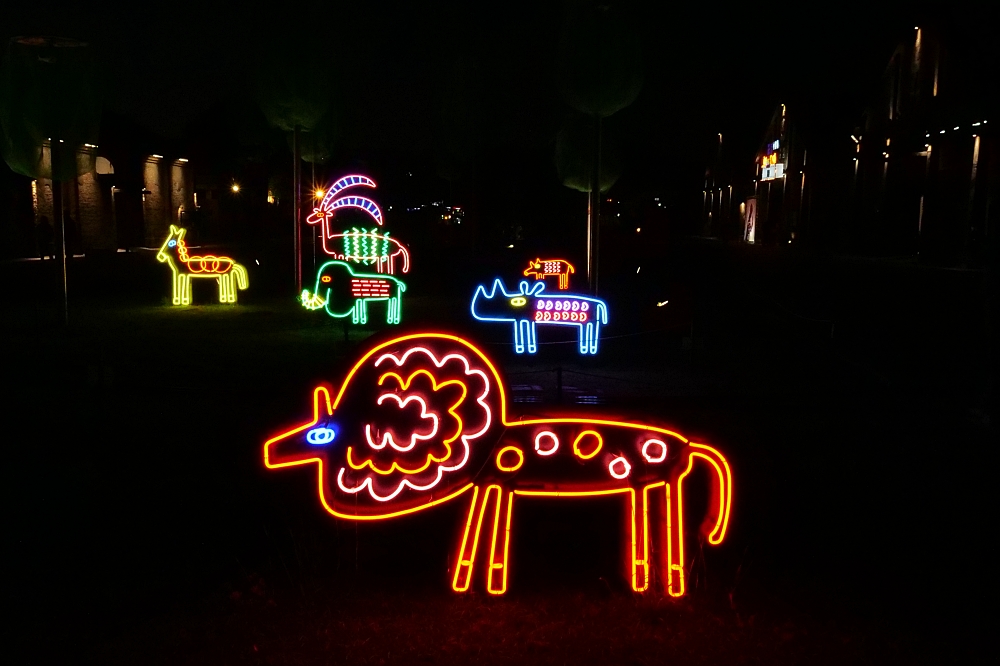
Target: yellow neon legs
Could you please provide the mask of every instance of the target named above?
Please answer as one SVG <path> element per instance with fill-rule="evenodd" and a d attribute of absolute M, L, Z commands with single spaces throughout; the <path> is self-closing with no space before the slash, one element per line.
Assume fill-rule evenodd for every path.
<path fill-rule="evenodd" d="M 489 513 L 492 527 L 487 576 L 487 589 L 492 594 L 503 594 L 506 590 L 509 559 L 510 530 L 513 496 L 512 492 L 503 490 L 499 485 L 489 485 L 480 498 L 480 487 L 474 487 L 468 511 L 453 582 L 453 589 L 460 592 L 468 590 L 470 586 L 479 539 L 484 519 L 487 515 L 487 506 L 491 509 Z"/>

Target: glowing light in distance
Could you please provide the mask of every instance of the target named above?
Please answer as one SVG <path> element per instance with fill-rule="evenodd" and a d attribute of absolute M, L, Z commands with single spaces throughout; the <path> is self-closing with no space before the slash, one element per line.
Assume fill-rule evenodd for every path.
<path fill-rule="evenodd" d="M 315 198 L 320 199 L 322 199 L 325 195 L 325 191 L 321 188 L 317 188 L 314 193 Z"/>
<path fill-rule="evenodd" d="M 663 300 L 665 301 L 657 302 L 656 306 L 658 307 L 662 307 L 669 303 L 669 300 Z"/>
<path fill-rule="evenodd" d="M 233 193 L 237 193 L 240 191 L 240 187 L 238 183 L 233 183 L 231 186 L 231 190 Z"/>

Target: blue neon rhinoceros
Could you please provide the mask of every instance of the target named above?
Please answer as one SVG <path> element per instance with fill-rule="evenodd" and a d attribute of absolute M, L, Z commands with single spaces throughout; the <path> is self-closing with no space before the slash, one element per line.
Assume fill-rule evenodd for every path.
<path fill-rule="evenodd" d="M 535 324 L 549 325 L 576 326 L 579 332 L 579 353 L 584 354 L 597 354 L 601 324 L 606 325 L 608 316 L 606 303 L 599 299 L 580 295 L 560 293 L 550 296 L 544 293 L 545 286 L 543 282 L 536 282 L 531 285 L 526 281 L 519 282 L 519 292 L 509 293 L 500 278 L 496 278 L 489 292 L 482 284 L 478 286 L 472 300 L 471 309 L 473 317 L 481 321 L 513 322 L 515 352 L 535 353 L 537 349 Z"/>

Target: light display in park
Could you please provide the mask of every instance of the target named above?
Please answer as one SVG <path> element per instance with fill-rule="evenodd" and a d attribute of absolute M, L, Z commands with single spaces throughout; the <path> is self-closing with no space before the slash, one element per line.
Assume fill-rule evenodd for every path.
<path fill-rule="evenodd" d="M 530 261 L 528 266 L 522 274 L 526 277 L 530 277 L 534 276 L 535 280 L 542 280 L 546 277 L 551 276 L 558 276 L 559 280 L 558 286 L 560 290 L 566 290 L 569 286 L 569 275 L 575 271 L 574 267 L 567 261 L 560 259 L 548 259 L 544 260 L 536 258 L 534 261 Z"/>
<path fill-rule="evenodd" d="M 578 330 L 579 353 L 584 355 L 597 353 L 601 325 L 607 325 L 607 304 L 602 299 L 572 294 L 561 294 L 549 295 L 544 293 L 545 286 L 543 282 L 536 282 L 530 285 L 527 281 L 520 281 L 518 292 L 508 293 L 501 279 L 497 278 L 488 292 L 483 284 L 478 286 L 472 299 L 471 310 L 473 317 L 481 321 L 513 323 L 515 352 L 520 353 L 537 353 L 536 325 L 576 326 Z"/>
<path fill-rule="evenodd" d="M 189 305 L 192 301 L 191 278 L 212 278 L 218 281 L 220 303 L 235 303 L 237 299 L 237 287 L 244 290 L 248 288 L 248 276 L 245 268 L 229 257 L 212 255 L 196 256 L 189 255 L 184 238 L 187 230 L 171 224 L 168 236 L 156 255 L 159 262 L 168 264 L 172 272 L 172 305 Z"/>
<path fill-rule="evenodd" d="M 685 508 L 687 481 L 696 463 L 706 464 L 710 480 L 708 510 L 699 530 L 711 545 L 721 543 L 727 531 L 732 501 L 732 475 L 725 457 L 716 449 L 659 426 L 580 415 L 557 418 L 512 419 L 507 415 L 505 389 L 496 367 L 482 351 L 464 339 L 442 332 L 400 336 L 371 348 L 351 367 L 339 389 L 320 385 L 313 391 L 312 412 L 307 420 L 265 441 L 263 455 L 268 470 L 307 465 L 314 473 L 320 504 L 332 517 L 369 522 L 403 516 L 463 497 L 467 508 L 460 526 L 461 540 L 453 561 L 452 589 L 461 593 L 469 589 L 478 560 L 489 593 L 502 595 L 507 589 L 514 498 L 555 498 L 616 497 L 623 502 L 626 538 L 622 550 L 633 591 L 648 591 L 654 569 L 670 596 L 685 594 Z M 654 563 L 650 543 L 664 543 Z M 480 554 L 480 538 L 485 523 L 487 536 Z"/>
<path fill-rule="evenodd" d="M 350 265 L 343 261 L 327 261 L 318 271 L 314 293 L 303 290 L 300 300 L 304 307 L 313 310 L 324 309 L 331 316 L 337 318 L 351 317 L 354 324 L 366 324 L 368 320 L 368 304 L 372 302 L 385 301 L 387 305 L 386 323 L 391 324 L 399 324 L 401 314 L 402 294 L 406 289 L 406 284 L 397 278 L 383 274 L 356 273 Z"/>

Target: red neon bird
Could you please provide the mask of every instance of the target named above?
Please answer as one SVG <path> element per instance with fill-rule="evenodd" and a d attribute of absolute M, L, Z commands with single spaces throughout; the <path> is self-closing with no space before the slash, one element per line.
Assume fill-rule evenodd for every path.
<path fill-rule="evenodd" d="M 697 460 L 708 464 L 711 481 L 709 511 L 699 529 L 712 545 L 721 543 L 728 527 L 733 482 L 727 461 L 716 449 L 657 426 L 590 417 L 515 419 L 508 415 L 505 391 L 497 369 L 484 353 L 466 340 L 441 332 L 399 336 L 370 350 L 353 366 L 337 391 L 321 385 L 314 390 L 311 419 L 266 441 L 263 460 L 268 469 L 315 464 L 319 502 L 334 517 L 352 520 L 376 520 L 397 517 L 464 496 L 468 506 L 454 568 L 453 589 L 460 592 L 469 589 L 484 521 L 490 536 L 486 575 L 486 589 L 495 595 L 506 592 L 512 513 L 515 497 L 579 497 L 622 494 L 627 510 L 626 566 L 635 592 L 650 588 L 650 539 L 658 537 L 666 544 L 660 566 L 665 589 L 672 597 L 685 594 L 683 483 Z"/>

